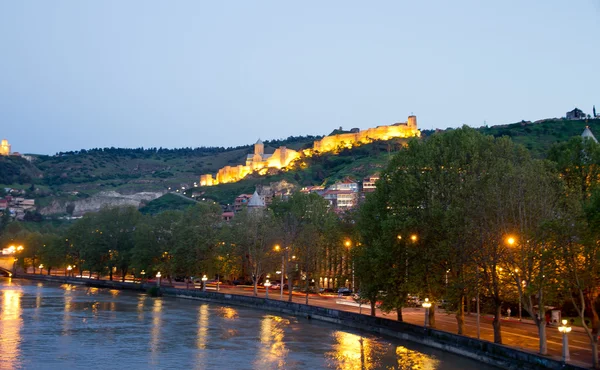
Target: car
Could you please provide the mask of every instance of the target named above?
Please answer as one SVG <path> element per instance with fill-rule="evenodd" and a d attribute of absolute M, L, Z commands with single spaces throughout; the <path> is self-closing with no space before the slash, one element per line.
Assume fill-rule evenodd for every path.
<path fill-rule="evenodd" d="M 343 296 L 348 296 L 352 295 L 352 290 L 348 288 L 344 287 L 338 289 L 338 295 Z"/>

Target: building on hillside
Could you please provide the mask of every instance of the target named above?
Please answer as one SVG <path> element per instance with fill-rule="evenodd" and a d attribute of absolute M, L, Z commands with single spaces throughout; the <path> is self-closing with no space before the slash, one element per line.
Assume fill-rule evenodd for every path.
<path fill-rule="evenodd" d="M 321 186 L 306 186 L 308 187 L 304 187 L 299 191 L 302 193 L 308 194 L 312 193 L 316 193 L 319 195 L 323 195 L 321 194 L 325 192 L 325 187 Z"/>
<path fill-rule="evenodd" d="M 234 212 L 239 212 L 244 208 L 246 207 L 248 202 L 252 196 L 252 194 L 242 194 L 235 198 L 234 205 Z"/>
<path fill-rule="evenodd" d="M 7 156 L 11 154 L 11 145 L 9 144 L 7 139 L 3 139 L 0 143 L 0 155 L 2 155 Z"/>
<path fill-rule="evenodd" d="M 222 215 L 222 220 L 227 222 L 233 219 L 233 218 L 235 214 L 234 212 L 223 212 Z"/>
<path fill-rule="evenodd" d="M 582 138 L 588 138 L 592 140 L 597 143 L 598 143 L 598 141 L 593 134 L 590 129 L 589 126 L 586 126 L 582 134 L 581 135 Z"/>
<path fill-rule="evenodd" d="M 200 176 L 200 186 L 211 186 L 226 183 L 236 182 L 242 179 L 252 172 L 264 170 L 266 172 L 270 168 L 280 169 L 288 166 L 294 159 L 298 158 L 300 154 L 296 151 L 282 146 L 277 149 L 271 154 L 264 154 L 264 143 L 259 139 L 254 146 L 254 154 L 247 154 L 245 165 L 230 166 L 226 166 L 222 168 L 217 172 L 216 177 L 213 178 L 212 174 L 205 174 Z"/>
<path fill-rule="evenodd" d="M 331 207 L 335 210 L 347 210 L 353 208 L 357 203 L 357 193 L 349 190 L 326 190 L 322 195 L 324 199 L 328 201 Z"/>
<path fill-rule="evenodd" d="M 571 111 L 566 113 L 566 118 L 569 119 L 585 119 L 586 117 L 585 113 L 579 109 L 577 108 L 575 108 L 575 109 Z"/>
<path fill-rule="evenodd" d="M 376 181 L 380 179 L 380 178 L 379 174 L 375 174 L 364 178 L 362 184 L 362 191 L 366 193 L 372 192 L 375 191 L 376 187 Z"/>
<path fill-rule="evenodd" d="M 348 191 L 357 192 L 359 191 L 359 187 L 358 183 L 348 178 L 345 178 L 345 179 L 339 182 L 337 182 L 329 187 L 328 186 L 328 190 L 337 190 Z"/>
<path fill-rule="evenodd" d="M 251 209 L 261 208 L 265 208 L 266 206 L 265 201 L 263 196 L 259 195 L 256 189 L 254 193 L 248 202 L 247 207 Z"/>
<path fill-rule="evenodd" d="M 277 149 L 271 154 L 264 154 L 264 144 L 260 139 L 255 143 L 254 154 L 248 154 L 246 160 L 246 166 L 251 168 L 253 170 L 259 170 L 263 168 L 275 168 L 280 169 L 288 166 L 290 162 L 298 157 L 299 153 L 296 151 L 282 146 Z"/>

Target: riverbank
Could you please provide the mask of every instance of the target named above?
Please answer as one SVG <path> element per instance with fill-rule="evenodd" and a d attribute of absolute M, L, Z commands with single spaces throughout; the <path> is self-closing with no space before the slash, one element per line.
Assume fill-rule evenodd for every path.
<path fill-rule="evenodd" d="M 314 319 L 414 342 L 476 360 L 505 369 L 521 369 L 525 368 L 536 369 L 542 368 L 555 369 L 584 369 L 585 367 L 572 364 L 565 364 L 549 356 L 542 356 L 510 347 L 455 334 L 444 331 L 432 329 L 408 323 L 341 310 L 273 299 L 234 294 L 226 292 L 203 292 L 199 290 L 190 290 L 167 287 L 161 287 L 161 292 L 164 296 L 207 301 L 229 305 L 234 305 Z M 41 275 L 20 274 L 16 277 L 33 280 L 84 285 L 104 288 L 134 290 L 141 292 L 156 286 L 155 284 L 146 284 L 124 283 L 113 281 L 84 279 Z"/>

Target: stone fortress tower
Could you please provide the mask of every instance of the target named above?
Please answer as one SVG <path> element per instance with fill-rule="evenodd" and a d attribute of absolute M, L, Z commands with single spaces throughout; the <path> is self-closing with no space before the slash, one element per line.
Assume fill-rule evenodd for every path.
<path fill-rule="evenodd" d="M 0 144 L 0 155 L 2 155 L 7 156 L 11 154 L 11 145 L 9 144 L 7 139 L 3 139 Z"/>

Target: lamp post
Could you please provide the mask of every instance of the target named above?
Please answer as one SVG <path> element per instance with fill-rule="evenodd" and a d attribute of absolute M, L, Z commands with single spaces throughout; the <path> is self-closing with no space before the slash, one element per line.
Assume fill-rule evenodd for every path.
<path fill-rule="evenodd" d="M 563 361 L 565 362 L 570 360 L 570 357 L 568 345 L 568 338 L 567 334 L 571 331 L 571 327 L 567 326 L 567 320 L 562 320 L 562 326 L 557 327 L 560 333 L 561 331 L 563 338 Z"/>
<path fill-rule="evenodd" d="M 285 254 L 282 250 L 281 259 L 281 269 L 280 274 L 281 272 L 280 287 L 280 299 L 283 299 L 283 289 L 285 274 Z M 275 245 L 275 249 L 278 253 L 281 249 L 280 245 Z"/>
<path fill-rule="evenodd" d="M 272 284 L 270 283 L 269 279 L 267 279 L 264 284 L 265 288 L 266 295 L 266 299 L 268 299 L 269 288 Z"/>
<path fill-rule="evenodd" d="M 40 275 L 44 274 L 43 273 L 42 270 L 44 266 L 43 264 L 40 264 L 38 267 L 40 271 Z"/>
<path fill-rule="evenodd" d="M 146 270 L 142 270 L 140 273 L 141 277 L 140 278 L 140 283 L 142 283 L 145 277 L 146 272 L 144 271 Z"/>
<path fill-rule="evenodd" d="M 70 278 L 71 276 L 71 272 L 73 268 L 71 265 L 68 265 L 67 268 L 68 273 L 67 273 Z"/>
<path fill-rule="evenodd" d="M 519 286 L 517 286 L 517 291 L 519 295 L 518 319 L 520 322 L 522 319 L 522 288 L 521 290 Z M 512 236 L 508 236 L 506 239 L 506 243 L 509 247 L 513 247 L 516 242 L 516 238 Z M 515 267 L 515 273 L 517 274 L 519 273 L 519 269 Z M 519 280 L 518 274 L 516 278 L 518 285 L 520 278 Z M 525 287 L 523 283 L 523 288 Z"/>
<path fill-rule="evenodd" d="M 351 270 L 352 276 L 352 291 L 354 294 L 355 290 L 355 271 L 354 264 L 354 260 L 352 257 L 352 267 L 351 265 L 352 272 Z M 346 240 L 345 242 L 345 246 L 350 250 L 351 245 L 351 241 L 350 240 Z"/>
<path fill-rule="evenodd" d="M 205 292 L 206 290 L 206 282 L 208 279 L 206 275 L 203 275 L 202 279 L 201 277 L 202 285 L 202 291 Z"/>
<path fill-rule="evenodd" d="M 161 273 L 159 272 L 158 271 L 156 275 L 157 281 L 157 287 L 160 288 L 161 280 Z"/>
<path fill-rule="evenodd" d="M 427 329 L 427 325 L 429 325 L 429 309 L 431 306 L 431 302 L 429 302 L 429 298 L 425 298 L 425 303 L 424 301 L 422 305 L 425 310 L 425 329 Z"/>

